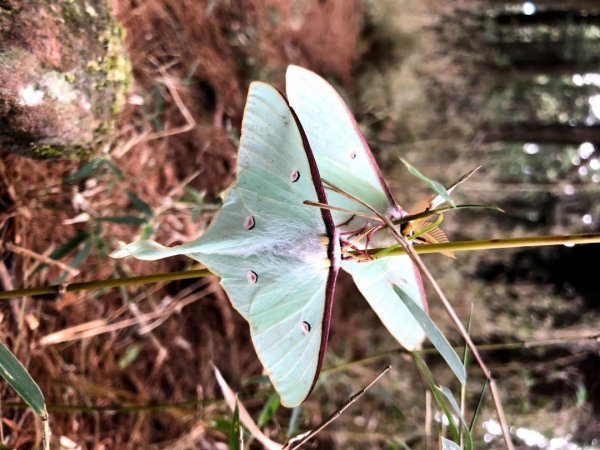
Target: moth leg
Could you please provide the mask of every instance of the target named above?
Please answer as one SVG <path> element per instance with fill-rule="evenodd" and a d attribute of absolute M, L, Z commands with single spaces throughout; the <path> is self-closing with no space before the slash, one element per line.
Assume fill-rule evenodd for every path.
<path fill-rule="evenodd" d="M 362 249 L 353 244 L 349 241 L 344 239 L 339 239 L 343 246 L 346 250 L 349 248 L 355 252 L 355 254 L 346 254 L 342 256 L 342 259 L 348 260 L 349 259 L 354 259 L 359 261 L 363 261 L 368 260 L 370 261 L 374 259 L 366 250 L 367 249 Z"/>

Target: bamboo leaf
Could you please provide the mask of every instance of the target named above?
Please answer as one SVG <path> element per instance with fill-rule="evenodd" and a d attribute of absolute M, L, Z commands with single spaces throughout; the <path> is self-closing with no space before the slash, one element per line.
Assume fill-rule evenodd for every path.
<path fill-rule="evenodd" d="M 427 337 L 444 359 L 461 384 L 465 385 L 466 379 L 466 373 L 463 365 L 460 359 L 452 347 L 443 334 L 435 324 L 429 317 L 412 299 L 409 295 L 394 284 L 393 289 L 425 332 Z"/>
<path fill-rule="evenodd" d="M 440 183 L 425 176 L 417 169 L 405 160 L 401 159 L 411 174 L 427 184 L 428 184 L 431 189 L 453 207 L 455 206 L 455 204 L 446 188 Z"/>
<path fill-rule="evenodd" d="M 302 406 L 297 406 L 292 409 L 290 420 L 288 425 L 288 429 L 286 435 L 289 438 L 297 434 L 299 427 L 299 421 L 301 414 L 302 410 Z"/>
<path fill-rule="evenodd" d="M 149 218 L 153 217 L 153 212 L 151 207 L 132 191 L 126 188 L 125 192 L 128 198 L 131 202 L 133 206 L 141 212 L 147 217 Z"/>
<path fill-rule="evenodd" d="M 454 439 L 459 440 L 460 436 L 459 428 L 456 425 L 452 412 L 452 408 L 447 403 L 444 396 L 442 395 L 434 381 L 433 377 L 422 357 L 416 351 L 412 353 L 418 368 L 425 379 L 429 387 L 435 401 L 448 420 L 448 427 Z"/>
<path fill-rule="evenodd" d="M 93 159 L 87 163 L 82 166 L 76 173 L 72 175 L 67 177 L 66 180 L 71 183 L 75 183 L 83 180 L 88 178 L 97 170 L 104 164 L 105 159 Z"/>
<path fill-rule="evenodd" d="M 77 269 L 85 260 L 88 256 L 92 248 L 91 242 L 87 241 L 84 245 L 82 249 L 77 253 L 71 262 L 69 266 L 74 269 Z M 63 283 L 67 276 L 67 272 L 63 272 L 54 282 L 54 284 L 59 284 Z"/>
<path fill-rule="evenodd" d="M 465 450 L 472 450 L 473 446 L 472 436 L 468 425 L 461 412 L 459 405 L 451 391 L 447 388 L 443 386 L 437 386 L 436 388 L 444 395 L 453 411 L 454 415 L 459 419 L 462 424 L 465 431 Z"/>
<path fill-rule="evenodd" d="M 89 238 L 88 232 L 80 231 L 74 236 L 65 243 L 60 246 L 49 255 L 50 259 L 59 260 L 79 246 L 82 242 Z M 34 274 L 48 267 L 48 265 L 44 263 L 40 263 L 36 268 L 33 273 Z"/>
<path fill-rule="evenodd" d="M 0 341 L 0 374 L 15 391 L 35 412 L 39 416 L 46 417 L 46 408 L 43 394 L 38 386 L 25 368 L 13 354 Z"/>
<path fill-rule="evenodd" d="M 261 428 L 273 419 L 280 406 L 280 399 L 279 395 L 274 391 L 269 397 L 265 403 L 261 411 L 257 420 L 257 427 Z"/>
<path fill-rule="evenodd" d="M 229 448 L 232 450 L 239 450 L 243 449 L 243 431 L 241 427 L 239 413 L 239 409 L 237 401 L 236 402 L 232 420 L 231 424 L 230 437 L 230 443 Z"/>
<path fill-rule="evenodd" d="M 444 450 L 462 450 L 460 446 L 456 443 L 446 438 L 442 437 L 441 438 L 441 449 Z"/>
<path fill-rule="evenodd" d="M 103 217 L 97 219 L 98 221 L 103 222 L 110 222 L 119 224 L 136 225 L 142 225 L 147 222 L 147 218 L 135 216 L 109 216 Z"/>

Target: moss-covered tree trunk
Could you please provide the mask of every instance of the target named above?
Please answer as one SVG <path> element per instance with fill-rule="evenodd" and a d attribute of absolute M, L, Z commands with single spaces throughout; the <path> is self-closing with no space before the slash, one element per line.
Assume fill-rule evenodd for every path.
<path fill-rule="evenodd" d="M 121 28 L 111 17 L 110 10 L 105 0 L 47 0 L 43 1 L 25 0 L 0 0 L 0 152 L 10 152 L 38 158 L 64 158 L 77 159 L 91 156 L 109 141 L 116 115 L 124 104 L 124 95 L 130 79 L 130 68 L 123 49 Z"/>

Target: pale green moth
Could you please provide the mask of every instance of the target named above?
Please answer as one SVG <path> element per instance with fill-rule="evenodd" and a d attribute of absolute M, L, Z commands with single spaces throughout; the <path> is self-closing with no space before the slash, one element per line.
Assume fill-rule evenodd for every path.
<path fill-rule="evenodd" d="M 286 72 L 286 91 L 290 104 L 298 116 L 307 136 L 322 178 L 365 202 L 382 214 L 394 219 L 401 217 L 406 214 L 397 204 L 352 114 L 340 95 L 326 80 L 306 69 L 291 65 Z M 395 339 L 407 349 L 413 350 L 421 344 L 425 336 L 423 330 L 394 292 L 392 285 L 396 285 L 422 307 L 426 302 L 419 272 L 407 256 L 394 256 L 368 262 L 360 262 L 347 259 L 342 262 L 342 268 L 350 274 L 358 288 Z M 369 225 L 369 220 L 346 212 L 332 211 L 333 218 L 342 238 L 346 235 Z M 327 192 L 329 204 L 365 213 L 370 212 L 367 208 L 344 196 L 334 192 Z M 371 238 L 370 247 L 380 247 L 395 243 L 386 239 L 389 233 L 382 229 Z"/>
<path fill-rule="evenodd" d="M 133 256 L 140 259 L 151 260 L 182 254 L 192 257 L 221 277 L 221 282 L 233 305 L 248 322 L 256 351 L 284 405 L 290 407 L 300 404 L 310 393 L 320 372 L 328 336 L 334 287 L 340 262 L 339 238 L 330 212 L 303 204 L 304 200 L 327 202 L 317 165 L 298 121 L 283 95 L 267 84 L 255 82 L 250 86 L 243 119 L 237 166 L 237 180 L 230 190 L 224 204 L 205 233 L 195 241 L 171 248 L 165 247 L 153 241 L 138 241 L 123 247 L 113 253 L 113 257 Z"/>

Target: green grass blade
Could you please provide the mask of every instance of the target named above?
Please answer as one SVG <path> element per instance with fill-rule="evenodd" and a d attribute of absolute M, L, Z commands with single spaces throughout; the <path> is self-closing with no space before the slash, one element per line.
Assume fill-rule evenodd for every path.
<path fill-rule="evenodd" d="M 74 269 L 77 269 L 86 259 L 91 251 L 92 247 L 91 242 L 87 241 L 83 247 L 75 256 L 71 262 L 69 266 Z M 54 284 L 59 284 L 63 283 L 67 276 L 67 272 L 63 272 L 54 282 Z"/>
<path fill-rule="evenodd" d="M 67 182 L 76 183 L 83 180 L 88 178 L 101 167 L 105 164 L 105 159 L 93 159 L 82 166 L 75 174 L 71 175 L 66 178 Z"/>
<path fill-rule="evenodd" d="M 49 257 L 54 260 L 59 260 L 78 247 L 81 243 L 85 241 L 89 236 L 88 232 L 84 231 L 80 231 L 74 236 L 65 243 L 60 246 L 51 253 Z M 35 274 L 44 269 L 48 267 L 48 264 L 42 263 L 37 266 L 33 272 Z"/>
<path fill-rule="evenodd" d="M 427 383 L 435 401 L 448 420 L 448 427 L 454 439 L 459 440 L 460 438 L 460 433 L 459 429 L 456 425 L 452 412 L 452 409 L 447 402 L 435 383 L 432 375 L 422 357 L 416 352 L 411 352 L 419 370 L 425 379 Z"/>
<path fill-rule="evenodd" d="M 477 405 L 474 412 L 473 417 L 469 426 L 469 430 L 472 431 L 474 428 L 475 423 L 477 418 L 478 418 L 480 412 L 483 405 L 483 401 L 488 387 L 488 380 L 486 380 L 479 397 Z"/>
<path fill-rule="evenodd" d="M 290 438 L 296 434 L 297 434 L 298 428 L 298 424 L 302 408 L 301 406 L 297 406 L 292 409 L 291 415 L 289 423 L 287 432 L 286 434 L 287 438 Z"/>
<path fill-rule="evenodd" d="M 280 405 L 280 399 L 279 395 L 274 391 L 269 397 L 265 403 L 261 411 L 257 420 L 257 427 L 261 428 L 271 421 L 279 409 Z"/>
<path fill-rule="evenodd" d="M 0 341 L 0 374 L 15 391 L 34 411 L 39 416 L 46 417 L 46 408 L 43 395 L 39 387 L 24 367 L 14 355 Z"/>
<path fill-rule="evenodd" d="M 436 387 L 446 398 L 449 404 L 453 410 L 455 415 L 459 419 L 465 430 L 465 435 L 464 446 L 465 450 L 473 450 L 473 445 L 472 436 L 467 423 L 463 416 L 459 405 L 451 391 L 447 388 L 443 386 Z"/>
<path fill-rule="evenodd" d="M 243 437 L 239 414 L 239 409 L 237 401 L 236 402 L 233 417 L 231 422 L 230 439 L 230 443 L 229 448 L 232 450 L 243 450 Z"/>
<path fill-rule="evenodd" d="M 118 361 L 118 365 L 119 369 L 124 370 L 136 360 L 141 352 L 142 348 L 141 344 L 134 344 L 129 346 L 124 354 Z"/>
<path fill-rule="evenodd" d="M 106 159 L 104 160 L 103 160 L 105 165 L 116 175 L 119 180 L 123 181 L 125 178 L 125 176 L 123 172 L 118 165 L 107 159 Z"/>
<path fill-rule="evenodd" d="M 125 192 L 128 198 L 136 209 L 143 213 L 146 217 L 151 218 L 153 217 L 153 212 L 151 207 L 132 191 L 126 188 Z"/>
<path fill-rule="evenodd" d="M 119 224 L 134 225 L 144 225 L 148 220 L 147 218 L 135 216 L 109 216 L 103 217 L 97 219 L 98 221 L 103 222 L 110 222 Z"/>
<path fill-rule="evenodd" d="M 466 373 L 464 368 L 460 359 L 452 347 L 443 334 L 435 324 L 429 317 L 414 301 L 413 299 L 400 288 L 394 285 L 393 289 L 426 333 L 427 337 L 444 359 L 461 384 L 464 385 L 466 381 Z"/>
<path fill-rule="evenodd" d="M 442 437 L 441 438 L 441 449 L 444 450 L 462 450 L 458 444 L 446 438 Z"/>
<path fill-rule="evenodd" d="M 434 180 L 430 179 L 424 175 L 417 169 L 405 160 L 401 159 L 411 174 L 427 184 L 434 192 L 443 198 L 446 202 L 452 206 L 456 206 L 450 195 L 444 186 L 440 183 Z"/>

